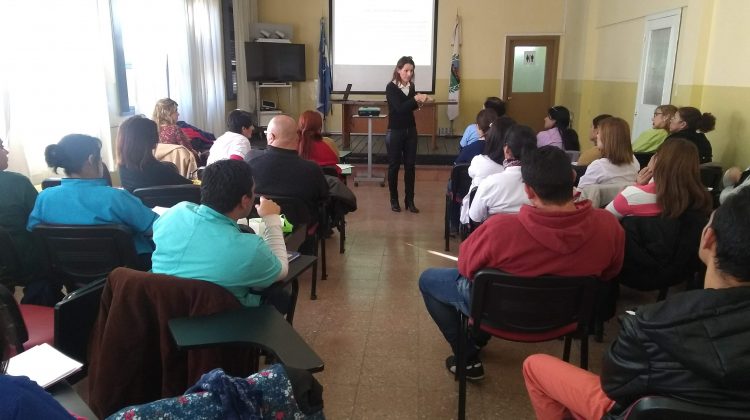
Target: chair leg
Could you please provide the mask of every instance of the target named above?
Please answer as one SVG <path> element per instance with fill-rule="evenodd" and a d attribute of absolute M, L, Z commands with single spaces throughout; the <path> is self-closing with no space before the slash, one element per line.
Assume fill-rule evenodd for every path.
<path fill-rule="evenodd" d="M 451 202 L 447 195 L 446 197 L 445 212 L 444 229 L 445 251 L 448 252 L 450 247 L 450 217 L 450 206 Z"/>
<path fill-rule="evenodd" d="M 572 339 L 570 335 L 566 335 L 568 336 L 565 336 L 563 358 L 564 361 L 568 362 L 570 358 L 570 352 Z"/>
<path fill-rule="evenodd" d="M 465 420 L 466 404 L 466 349 L 468 338 L 468 319 L 464 314 L 459 311 L 459 329 L 458 346 L 456 358 L 456 375 L 459 382 L 458 420 Z"/>
<path fill-rule="evenodd" d="M 343 216 L 342 217 L 338 226 L 340 238 L 339 244 L 340 246 L 340 254 L 343 254 L 345 251 L 346 229 L 346 222 Z"/>
<path fill-rule="evenodd" d="M 294 278 L 291 282 L 292 289 L 290 299 L 290 306 L 288 311 L 286 315 L 286 319 L 289 324 L 293 325 L 294 314 L 295 314 L 297 300 L 299 292 L 299 283 L 298 278 Z"/>
<path fill-rule="evenodd" d="M 325 236 L 324 232 L 320 237 L 321 257 L 321 279 L 326 281 L 327 277 L 326 254 Z"/>
<path fill-rule="evenodd" d="M 580 361 L 580 367 L 585 370 L 588 370 L 588 335 L 585 331 L 581 334 Z"/>

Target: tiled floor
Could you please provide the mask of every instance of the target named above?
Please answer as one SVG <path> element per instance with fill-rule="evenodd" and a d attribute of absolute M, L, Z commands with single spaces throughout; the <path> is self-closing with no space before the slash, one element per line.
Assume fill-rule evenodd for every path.
<path fill-rule="evenodd" d="M 319 281 L 317 301 L 308 300 L 308 285 L 303 281 L 294 325 L 325 361 L 325 370 L 315 376 L 324 384 L 325 414 L 332 419 L 412 419 L 416 418 L 443 419 L 456 418 L 457 384 L 444 367 L 444 361 L 451 351 L 426 311 L 417 286 L 417 278 L 424 269 L 437 266 L 454 267 L 455 261 L 443 255 L 444 191 L 449 174 L 447 169 L 420 168 L 417 175 L 416 202 L 421 214 L 390 212 L 387 189 L 373 183 L 365 183 L 353 189 L 357 196 L 359 209 L 348 216 L 346 253 L 338 254 L 338 234 L 327 242 L 329 280 Z M 562 341 L 534 344 L 522 344 L 493 339 L 483 352 L 486 380 L 468 386 L 468 417 L 472 419 L 533 419 L 521 373 L 521 364 L 526 356 L 538 352 L 562 356 Z M 616 332 L 616 322 L 610 321 L 604 343 L 590 343 L 591 370 L 598 373 L 602 351 Z M 655 297 L 639 295 L 631 296 L 625 291 L 625 300 L 649 300 Z M 453 240 L 449 257 L 457 255 L 458 242 Z M 577 342 L 572 353 L 572 361 L 578 362 Z"/>

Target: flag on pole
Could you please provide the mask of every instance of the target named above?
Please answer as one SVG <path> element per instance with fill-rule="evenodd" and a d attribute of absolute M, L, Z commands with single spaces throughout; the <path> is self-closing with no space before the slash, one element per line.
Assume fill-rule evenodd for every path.
<path fill-rule="evenodd" d="M 331 110 L 330 98 L 332 89 L 332 84 L 331 69 L 328 60 L 328 47 L 327 43 L 325 18 L 321 18 L 320 23 L 319 63 L 318 80 L 318 91 L 317 110 L 321 112 L 325 118 Z"/>
<path fill-rule="evenodd" d="M 448 101 L 457 103 L 455 104 L 447 105 L 447 115 L 449 120 L 454 120 L 459 114 L 459 105 L 458 105 L 460 90 L 460 74 L 459 70 L 460 66 L 459 50 L 460 44 L 460 33 L 461 29 L 460 24 L 460 19 L 457 14 L 453 32 L 452 43 L 452 52 L 448 96 Z"/>

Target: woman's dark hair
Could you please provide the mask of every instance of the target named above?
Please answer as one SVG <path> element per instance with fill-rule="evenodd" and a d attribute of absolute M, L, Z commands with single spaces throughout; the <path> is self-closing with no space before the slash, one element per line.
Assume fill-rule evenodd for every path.
<path fill-rule="evenodd" d="M 507 116 L 502 116 L 495 119 L 485 137 L 485 142 L 483 154 L 493 161 L 499 164 L 502 164 L 504 160 L 504 154 L 503 147 L 505 144 L 505 137 L 507 132 L 510 127 L 516 124 L 515 120 Z"/>
<path fill-rule="evenodd" d="M 225 214 L 234 209 L 241 201 L 243 196 L 247 195 L 252 197 L 254 184 L 251 168 L 246 162 L 237 160 L 225 159 L 212 163 L 205 168 L 201 184 L 201 204 L 205 205 L 220 213 Z"/>
<path fill-rule="evenodd" d="M 536 135 L 530 127 L 523 125 L 515 125 L 507 129 L 505 136 L 505 144 L 509 149 L 514 158 L 520 160 L 529 152 L 536 149 L 537 141 Z"/>
<path fill-rule="evenodd" d="M 565 152 L 556 146 L 548 145 L 530 151 L 523 156 L 521 168 L 523 182 L 535 191 L 536 195 L 545 203 L 561 205 L 571 201 L 573 196 L 574 179 L 569 157 Z"/>
<path fill-rule="evenodd" d="M 677 112 L 682 120 L 686 123 L 686 129 L 689 130 L 694 131 L 698 130 L 704 133 L 710 132 L 715 129 L 716 118 L 710 113 L 703 113 L 698 109 L 694 107 L 681 107 Z"/>
<path fill-rule="evenodd" d="M 101 161 L 101 141 L 97 138 L 82 134 L 70 134 L 65 136 L 56 144 L 49 145 L 45 150 L 45 158 L 47 165 L 57 173 L 57 168 L 63 168 L 65 174 L 69 176 L 75 173 L 79 173 L 89 156 L 93 156 Z"/>
<path fill-rule="evenodd" d="M 476 117 L 477 128 L 482 131 L 483 134 L 487 134 L 493 122 L 498 116 L 496 112 L 492 109 L 484 109 L 479 111 Z"/>
<path fill-rule="evenodd" d="M 506 111 L 505 103 L 501 99 L 497 97 L 487 97 L 484 103 L 484 109 L 492 109 L 496 111 L 498 117 L 505 115 Z"/>
<path fill-rule="evenodd" d="M 253 127 L 253 115 L 249 112 L 239 109 L 237 109 L 230 112 L 227 118 L 227 130 L 234 133 L 238 134 L 242 134 L 242 128 L 248 128 Z"/>
<path fill-rule="evenodd" d="M 415 64 L 411 56 L 402 56 L 398 61 L 392 75 L 392 81 L 396 81 L 401 82 L 400 76 L 398 72 L 401 69 L 407 64 L 411 64 L 415 68 Z M 415 79 L 415 75 L 413 75 L 411 81 L 412 83 Z"/>
<path fill-rule="evenodd" d="M 152 120 L 142 115 L 136 115 L 125 120 L 118 129 L 117 140 L 118 164 L 126 168 L 131 169 L 142 170 L 146 164 L 156 160 L 153 154 L 153 151 L 159 141 L 157 124 Z"/>
<path fill-rule="evenodd" d="M 656 188 L 656 200 L 661 210 L 661 215 L 666 218 L 676 218 L 681 216 L 686 210 L 691 209 L 698 211 L 707 216 L 711 212 L 713 205 L 713 199 L 702 183 L 701 178 L 697 146 L 688 141 L 680 138 L 672 138 L 665 141 L 658 149 L 654 166 L 654 180 Z"/>
<path fill-rule="evenodd" d="M 549 117 L 555 122 L 555 126 L 559 131 L 563 144 L 564 150 L 572 150 L 579 151 L 580 147 L 577 132 L 570 127 L 571 121 L 570 111 L 565 106 L 554 106 L 548 110 Z"/>

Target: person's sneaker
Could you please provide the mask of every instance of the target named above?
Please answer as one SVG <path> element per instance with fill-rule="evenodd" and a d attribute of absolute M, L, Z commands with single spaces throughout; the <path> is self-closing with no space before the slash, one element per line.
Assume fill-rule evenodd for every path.
<path fill-rule="evenodd" d="M 482 363 L 478 359 L 473 361 L 468 361 L 466 369 L 466 376 L 467 380 L 474 381 L 478 381 L 484 378 L 484 371 Z M 451 373 L 456 374 L 456 359 L 454 355 L 450 355 L 445 361 L 446 367 Z"/>

